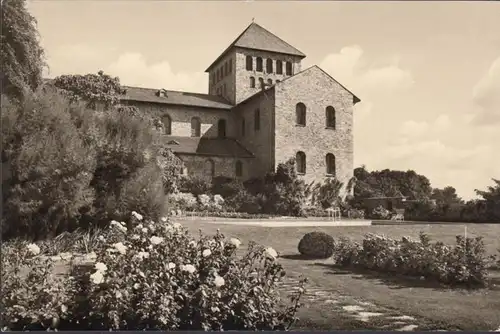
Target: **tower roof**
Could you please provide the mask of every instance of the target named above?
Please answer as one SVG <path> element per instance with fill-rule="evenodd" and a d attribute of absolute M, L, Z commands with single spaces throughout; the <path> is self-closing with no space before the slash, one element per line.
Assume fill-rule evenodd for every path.
<path fill-rule="evenodd" d="M 208 72 L 228 51 L 234 47 L 238 47 L 243 48 L 273 52 L 297 56 L 304 58 L 305 54 L 256 23 L 252 22 L 231 44 L 207 69 L 206 72 Z"/>

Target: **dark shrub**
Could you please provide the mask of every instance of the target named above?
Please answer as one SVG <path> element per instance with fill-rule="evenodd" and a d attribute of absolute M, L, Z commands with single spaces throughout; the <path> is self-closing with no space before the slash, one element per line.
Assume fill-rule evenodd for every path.
<path fill-rule="evenodd" d="M 302 238 L 299 243 L 298 248 L 299 253 L 307 257 L 322 259 L 328 258 L 332 256 L 334 252 L 334 240 L 332 236 L 323 232 L 314 231 L 306 234 Z"/>
<path fill-rule="evenodd" d="M 221 195 L 225 199 L 227 199 L 235 196 L 240 192 L 245 190 L 243 183 L 239 180 L 234 179 L 227 177 L 219 176 L 212 179 L 212 187 L 211 189 L 213 194 L 217 194 Z"/>
<path fill-rule="evenodd" d="M 183 177 L 179 182 L 179 191 L 185 193 L 190 193 L 197 197 L 202 194 L 208 194 L 211 188 L 211 184 L 205 179 L 193 176 L 194 177 Z"/>

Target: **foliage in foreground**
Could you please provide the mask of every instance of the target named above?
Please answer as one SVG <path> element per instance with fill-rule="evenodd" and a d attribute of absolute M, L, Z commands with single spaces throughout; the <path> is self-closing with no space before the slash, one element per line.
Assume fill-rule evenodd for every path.
<path fill-rule="evenodd" d="M 429 236 L 422 232 L 418 240 L 404 237 L 400 240 L 393 239 L 383 236 L 370 234 L 366 236 L 362 243 L 354 242 L 346 238 L 341 238 L 336 247 L 334 258 L 337 265 L 371 270 L 408 276 L 419 277 L 429 280 L 437 281 L 449 285 L 486 286 L 488 281 L 488 271 L 494 258 L 486 254 L 484 242 L 481 237 L 473 238 L 456 237 L 456 243 L 453 247 L 440 242 L 431 243 Z"/>
<path fill-rule="evenodd" d="M 306 234 L 303 236 L 298 245 L 299 253 L 305 256 L 315 258 L 324 259 L 328 258 L 332 256 L 334 252 L 334 247 L 335 245 L 333 236 L 323 232 L 315 231 Z"/>
<path fill-rule="evenodd" d="M 110 229 L 99 238 L 100 242 L 95 249 L 95 265 L 88 267 L 75 265 L 69 276 L 51 276 L 51 263 L 38 257 L 40 249 L 34 244 L 11 249 L 1 249 L 12 256 L 2 256 L 2 293 L 4 304 L 2 311 L 5 326 L 11 330 L 17 330 L 57 328 L 61 330 L 140 330 L 145 329 L 168 330 L 188 329 L 197 330 L 285 330 L 294 322 L 303 288 L 286 304 L 280 297 L 276 286 L 286 274 L 277 260 L 278 255 L 274 249 L 260 246 L 251 243 L 243 256 L 235 255 L 241 243 L 238 239 L 227 240 L 221 233 L 211 237 L 194 238 L 178 224 L 169 224 L 164 218 L 162 222 L 145 221 L 141 215 L 133 212 L 134 217 L 129 224 L 113 221 Z"/>

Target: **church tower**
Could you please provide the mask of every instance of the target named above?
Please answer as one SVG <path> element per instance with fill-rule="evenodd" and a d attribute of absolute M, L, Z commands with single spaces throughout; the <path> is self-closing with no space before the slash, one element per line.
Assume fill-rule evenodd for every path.
<path fill-rule="evenodd" d="M 273 34 L 256 23 L 252 22 L 236 39 L 206 70 L 209 74 L 209 94 L 222 96 L 230 102 L 236 105 L 263 89 L 296 74 L 301 71 L 301 60 L 306 57 L 303 53 Z"/>

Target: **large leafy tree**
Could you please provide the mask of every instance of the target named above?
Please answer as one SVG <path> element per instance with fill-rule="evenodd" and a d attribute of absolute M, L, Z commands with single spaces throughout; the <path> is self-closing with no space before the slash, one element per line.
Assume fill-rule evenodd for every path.
<path fill-rule="evenodd" d="M 447 186 L 442 189 L 436 188 L 434 188 L 431 195 L 431 199 L 435 200 L 437 205 L 442 206 L 443 206 L 462 203 L 462 200 L 458 195 L 455 188 L 451 186 Z"/>
<path fill-rule="evenodd" d="M 496 222 L 500 222 L 500 179 L 493 179 L 494 183 L 494 186 L 489 186 L 487 190 L 483 191 L 479 190 L 476 190 L 476 193 L 483 198 L 486 205 L 486 212 L 488 221 Z"/>
<path fill-rule="evenodd" d="M 2 0 L 1 46 L 0 50 L 1 68 L 1 84 L 3 89 L 3 93 L 12 99 L 21 99 L 27 91 L 33 91 L 43 83 L 42 73 L 46 64 L 44 60 L 44 52 L 40 44 L 35 18 L 29 13 L 26 7 L 26 0 Z"/>

